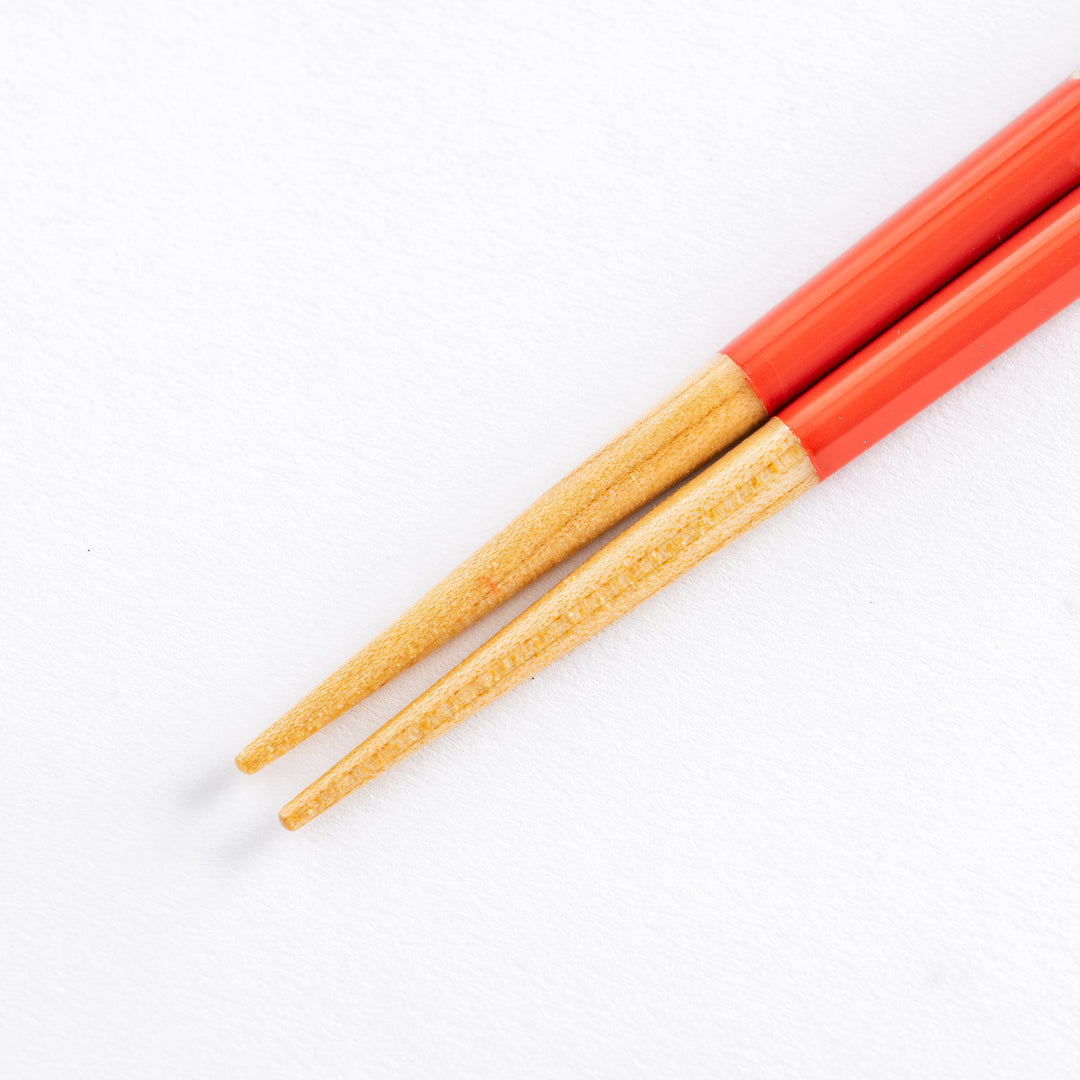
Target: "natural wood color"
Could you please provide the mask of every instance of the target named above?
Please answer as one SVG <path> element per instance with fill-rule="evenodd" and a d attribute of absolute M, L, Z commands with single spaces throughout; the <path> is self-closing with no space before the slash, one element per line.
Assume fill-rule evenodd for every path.
<path fill-rule="evenodd" d="M 602 549 L 382 727 L 282 809 L 281 820 L 288 829 L 296 829 L 365 782 L 602 629 L 670 581 L 816 484 L 818 476 L 800 444 L 780 419 L 773 419 Z"/>
<path fill-rule="evenodd" d="M 611 527 L 752 431 L 766 419 L 766 411 L 736 364 L 722 353 L 653 410 L 547 492 L 511 524 L 493 538 L 240 753 L 235 760 L 242 771 L 255 772 L 308 737 Z"/>

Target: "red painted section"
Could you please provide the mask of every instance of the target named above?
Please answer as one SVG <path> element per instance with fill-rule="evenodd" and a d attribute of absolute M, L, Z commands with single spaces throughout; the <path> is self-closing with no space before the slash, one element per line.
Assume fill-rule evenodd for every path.
<path fill-rule="evenodd" d="M 831 474 L 1080 296 L 1080 189 L 1072 192 L 779 413 L 807 451 L 821 479 Z"/>
<path fill-rule="evenodd" d="M 1080 78 L 1067 80 L 738 337 L 723 351 L 738 364 L 770 413 L 775 412 L 1080 183 Z"/>

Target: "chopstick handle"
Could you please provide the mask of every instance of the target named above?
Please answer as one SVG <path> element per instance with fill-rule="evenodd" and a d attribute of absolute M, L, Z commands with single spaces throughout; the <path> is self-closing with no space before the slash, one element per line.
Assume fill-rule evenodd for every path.
<path fill-rule="evenodd" d="M 1080 73 L 1067 79 L 756 322 L 723 350 L 740 366 L 770 414 L 776 412 L 1080 183 Z"/>
<path fill-rule="evenodd" d="M 1080 297 L 1080 187 L 1068 195 L 779 413 L 807 450 L 820 476 L 824 479 Z"/>

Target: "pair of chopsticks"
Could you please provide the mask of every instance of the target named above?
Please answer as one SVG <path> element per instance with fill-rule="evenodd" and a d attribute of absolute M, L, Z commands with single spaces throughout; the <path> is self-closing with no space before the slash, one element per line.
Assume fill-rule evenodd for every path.
<path fill-rule="evenodd" d="M 555 486 L 236 756 L 239 768 L 252 773 L 280 756 L 618 522 L 719 454 L 720 458 L 588 560 L 286 805 L 279 815 L 286 828 L 295 829 L 374 776 L 600 630 L 667 583 L 832 473 L 1080 296 L 1080 71 L 1058 87 L 746 331 L 664 402 Z"/>

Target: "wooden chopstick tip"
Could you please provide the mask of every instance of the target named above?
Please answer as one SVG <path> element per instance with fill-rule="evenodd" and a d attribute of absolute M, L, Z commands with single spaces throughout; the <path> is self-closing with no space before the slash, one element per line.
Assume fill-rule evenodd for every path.
<path fill-rule="evenodd" d="M 253 774 L 259 771 L 274 758 L 273 754 L 268 755 L 265 750 L 259 745 L 258 740 L 243 748 L 234 758 L 237 769 L 246 774 Z"/>
<path fill-rule="evenodd" d="M 243 773 L 252 774 L 259 771 L 276 760 L 299 743 L 310 731 L 295 723 L 293 718 L 300 708 L 299 706 L 283 718 L 264 731 L 241 750 L 234 759 L 237 766 Z"/>
<path fill-rule="evenodd" d="M 306 790 L 286 804 L 279 812 L 279 819 L 283 827 L 290 831 L 295 831 L 320 814 L 325 807 L 320 802 L 308 797 Z"/>

